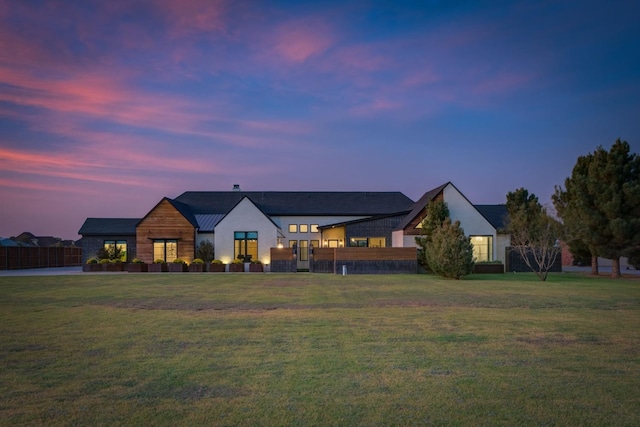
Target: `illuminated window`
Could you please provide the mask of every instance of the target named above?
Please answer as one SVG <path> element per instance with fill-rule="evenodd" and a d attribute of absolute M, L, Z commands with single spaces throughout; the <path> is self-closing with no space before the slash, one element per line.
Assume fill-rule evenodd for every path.
<path fill-rule="evenodd" d="M 177 240 L 153 240 L 153 252 L 154 250 L 153 260 L 162 260 L 166 262 L 171 262 L 177 258 Z"/>
<path fill-rule="evenodd" d="M 367 238 L 361 237 L 356 237 L 349 240 L 349 246 L 354 247 L 386 247 L 386 238 L 382 237 L 371 237 Z"/>
<path fill-rule="evenodd" d="M 319 240 L 312 240 L 311 239 L 310 244 L 313 248 L 318 248 L 320 247 L 320 243 Z"/>
<path fill-rule="evenodd" d="M 258 260 L 258 232 L 240 232 L 236 231 L 234 234 L 234 259 L 241 259 L 245 261 Z"/>
<path fill-rule="evenodd" d="M 298 232 L 298 228 L 297 224 L 290 224 L 288 228 L 289 232 L 292 233 L 296 233 Z"/>
<path fill-rule="evenodd" d="M 299 260 L 302 261 L 308 261 L 308 244 L 309 242 L 305 240 L 300 240 L 298 254 L 299 252 Z"/>
<path fill-rule="evenodd" d="M 310 231 L 313 233 L 317 233 L 319 232 L 318 228 L 318 224 L 311 224 L 310 227 Z"/>
<path fill-rule="evenodd" d="M 127 242 L 123 240 L 105 240 L 104 243 L 104 249 L 112 253 L 117 249 L 120 255 L 119 259 L 124 262 L 128 261 L 127 260 Z"/>
<path fill-rule="evenodd" d="M 309 231 L 309 227 L 308 224 L 300 224 L 299 227 L 299 232 L 302 233 L 307 233 Z"/>
<path fill-rule="evenodd" d="M 493 236 L 470 236 L 470 239 L 473 246 L 473 255 L 476 262 L 485 262 L 493 260 Z"/>
<path fill-rule="evenodd" d="M 296 246 L 297 246 L 297 240 L 289 240 L 289 247 L 292 248 Z"/>

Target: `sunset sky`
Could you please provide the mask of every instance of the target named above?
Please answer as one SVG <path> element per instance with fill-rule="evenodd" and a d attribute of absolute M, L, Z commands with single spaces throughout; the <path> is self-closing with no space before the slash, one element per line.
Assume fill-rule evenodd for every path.
<path fill-rule="evenodd" d="M 640 3 L 636 1 L 282 1 L 164 0 L 134 1 L 0 0 L 0 237 L 12 237 L 24 231 L 74 240 L 86 217 L 142 217 L 165 196 L 173 198 L 188 190 L 229 190 L 238 183 L 243 190 L 330 191 L 401 191 L 416 201 L 424 192 L 451 180 L 474 204 L 504 203 L 506 193 L 523 186 L 547 204 L 555 186 L 563 183 L 578 158 L 601 145 L 608 149 L 618 137 L 629 142 L 634 152 L 640 151 Z"/>

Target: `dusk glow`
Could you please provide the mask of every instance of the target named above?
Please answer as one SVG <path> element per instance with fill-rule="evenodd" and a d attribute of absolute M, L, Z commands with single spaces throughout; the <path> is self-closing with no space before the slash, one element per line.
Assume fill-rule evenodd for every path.
<path fill-rule="evenodd" d="M 0 237 L 16 236 L 24 231 L 74 240 L 86 217 L 142 217 L 165 196 L 172 198 L 188 190 L 231 190 L 236 183 L 245 191 L 399 191 L 416 200 L 426 191 L 450 181 L 475 204 L 504 203 L 506 193 L 523 186 L 548 204 L 555 185 L 562 185 L 578 158 L 602 145 L 608 149 L 618 137 L 629 142 L 634 152 L 640 152 L 640 3 L 633 1 L 496 2 L 260 1 L 191 0 L 99 1 L 0 1 Z"/>

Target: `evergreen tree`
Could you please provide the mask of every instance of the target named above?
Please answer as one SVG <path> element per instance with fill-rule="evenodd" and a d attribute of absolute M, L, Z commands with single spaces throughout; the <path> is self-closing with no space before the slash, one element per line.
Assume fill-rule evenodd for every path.
<path fill-rule="evenodd" d="M 565 180 L 565 190 L 557 186 L 553 200 L 557 210 L 572 238 L 581 239 L 589 248 L 592 255 L 592 273 L 597 274 L 597 257 L 602 256 L 613 260 L 612 277 L 616 278 L 620 277 L 620 267 L 619 258 L 640 247 L 640 158 L 635 154 L 629 154 L 630 148 L 628 143 L 618 139 L 608 151 L 600 147 L 586 156 L 579 157 L 570 177 Z"/>
<path fill-rule="evenodd" d="M 427 206 L 427 212 L 421 224 L 421 236 L 415 238 L 417 244 L 419 248 L 418 253 L 418 261 L 424 266 L 427 271 L 433 271 L 428 262 L 426 255 L 426 249 L 429 245 L 434 231 L 441 227 L 444 222 L 450 215 L 448 207 L 446 203 L 442 201 L 432 201 Z"/>
<path fill-rule="evenodd" d="M 464 233 L 459 221 L 452 223 L 450 218 L 446 218 L 440 227 L 434 229 L 431 234 L 429 243 L 425 248 L 426 257 L 429 265 L 434 273 L 450 278 L 459 279 L 464 276 L 472 273 L 474 264 L 473 259 L 473 247 L 469 238 Z"/>

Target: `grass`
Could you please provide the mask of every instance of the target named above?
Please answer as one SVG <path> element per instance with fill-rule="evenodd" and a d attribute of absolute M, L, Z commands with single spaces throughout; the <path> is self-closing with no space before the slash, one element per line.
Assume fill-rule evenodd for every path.
<path fill-rule="evenodd" d="M 0 425 L 267 425 L 585 425 L 640 426 L 640 278 L 616 280 L 568 274 L 551 275 L 546 283 L 529 274 L 473 276 L 469 280 L 453 281 L 422 275 L 344 276 L 301 274 L 127 274 L 0 278 Z"/>

